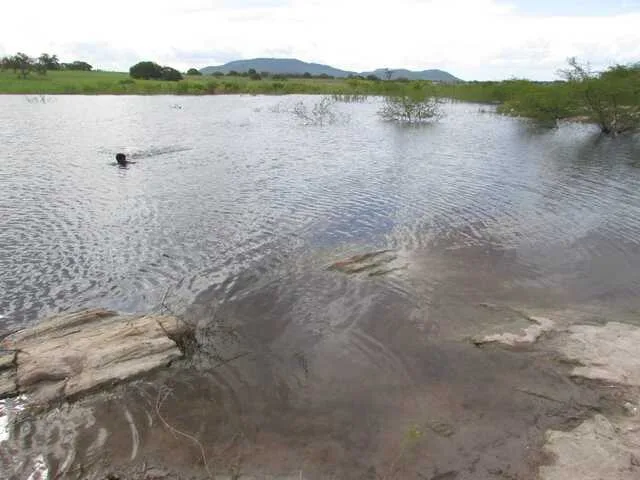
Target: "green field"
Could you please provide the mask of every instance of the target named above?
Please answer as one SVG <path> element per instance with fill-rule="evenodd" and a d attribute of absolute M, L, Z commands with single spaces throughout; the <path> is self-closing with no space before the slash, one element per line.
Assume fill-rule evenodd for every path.
<path fill-rule="evenodd" d="M 45 76 L 32 72 L 24 80 L 12 71 L 0 71 L 0 94 L 123 94 L 136 95 L 157 94 L 180 95 L 243 94 L 295 94 L 344 95 L 388 95 L 408 93 L 412 95 L 433 95 L 475 102 L 501 102 L 510 98 L 514 89 L 506 82 L 493 82 L 465 83 L 454 85 L 435 85 L 426 81 L 375 81 L 351 78 L 347 79 L 297 78 L 252 80 L 245 76 L 186 76 L 182 81 L 134 80 L 125 72 L 81 71 L 49 71 Z"/>
<path fill-rule="evenodd" d="M 183 80 L 178 82 L 149 80 L 134 80 L 126 73 L 114 72 L 50 71 L 45 75 L 31 74 L 24 80 L 12 71 L 0 71 L 0 93 L 5 94 L 166 94 L 188 95 L 231 94 L 241 93 L 250 94 L 382 94 L 393 92 L 402 85 L 398 82 L 379 82 L 351 79 L 306 79 L 302 78 L 278 80 L 267 78 L 260 80 L 251 80 L 247 77 L 236 77 L 188 76 Z"/>

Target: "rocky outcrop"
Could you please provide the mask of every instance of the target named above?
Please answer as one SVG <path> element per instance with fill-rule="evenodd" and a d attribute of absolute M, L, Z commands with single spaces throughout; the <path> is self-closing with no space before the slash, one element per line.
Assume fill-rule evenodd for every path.
<path fill-rule="evenodd" d="M 102 386 L 121 382 L 166 365 L 183 355 L 175 341 L 185 334 L 186 328 L 176 317 L 145 315 L 138 316 L 122 315 L 109 310 L 95 309 L 56 316 L 44 321 L 36 326 L 10 335 L 0 342 L 0 398 L 26 393 L 32 401 L 39 403 L 62 398 L 73 398 Z"/>

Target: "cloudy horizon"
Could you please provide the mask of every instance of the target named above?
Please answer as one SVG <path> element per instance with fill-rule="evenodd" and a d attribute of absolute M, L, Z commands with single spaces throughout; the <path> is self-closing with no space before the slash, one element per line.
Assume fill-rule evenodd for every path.
<path fill-rule="evenodd" d="M 370 0 L 183 0 L 177 3 L 169 0 L 111 1 L 103 5 L 91 5 L 79 0 L 32 0 L 0 6 L 0 14 L 5 18 L 27 19 L 28 29 L 23 22 L 5 22 L 0 43 L 0 56 L 22 51 L 34 56 L 44 52 L 57 54 L 62 61 L 85 60 L 100 69 L 125 71 L 137 61 L 151 60 L 183 70 L 221 64 L 229 61 L 259 57 L 296 58 L 304 61 L 325 64 L 348 71 L 369 71 L 377 68 L 440 69 L 466 80 L 497 80 L 516 77 L 537 80 L 554 80 L 568 57 L 575 56 L 599 69 L 618 63 L 640 62 L 640 0 L 621 0 L 604 3 L 593 0 L 561 1 L 537 0 L 397 0 L 392 4 Z"/>

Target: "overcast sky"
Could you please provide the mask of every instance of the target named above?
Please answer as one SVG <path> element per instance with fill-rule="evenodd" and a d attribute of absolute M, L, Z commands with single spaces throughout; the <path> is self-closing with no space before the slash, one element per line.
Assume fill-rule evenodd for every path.
<path fill-rule="evenodd" d="M 101 69 L 126 70 L 139 60 L 151 60 L 180 69 L 220 64 L 232 60 L 259 57 L 286 57 L 327 64 L 347 70 L 362 71 L 383 67 L 417 69 L 440 68 L 466 80 L 500 79 L 516 77 L 546 80 L 554 78 L 568 56 L 577 56 L 599 68 L 612 64 L 640 61 L 640 0 L 264 0 L 109 0 L 103 3 L 84 0 L 3 0 L 0 4 L 0 55 L 23 51 L 35 57 L 42 52 L 57 53 L 62 61 L 84 60 Z"/>

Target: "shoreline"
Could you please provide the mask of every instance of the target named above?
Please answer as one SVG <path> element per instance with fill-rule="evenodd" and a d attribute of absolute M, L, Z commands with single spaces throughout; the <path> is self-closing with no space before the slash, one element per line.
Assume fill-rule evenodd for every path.
<path fill-rule="evenodd" d="M 526 398 L 563 405 L 577 402 L 569 413 L 582 403 L 576 418 L 563 427 L 546 429 L 542 445 L 532 445 L 529 454 L 537 458 L 534 469 L 541 480 L 556 480 L 568 478 L 626 480 L 640 476 L 640 361 L 640 356 L 630 354 L 640 343 L 640 327 L 632 324 L 611 322 L 599 325 L 581 323 L 586 319 L 572 311 L 541 314 L 533 314 L 502 305 L 487 304 L 480 306 L 497 316 L 509 310 L 511 327 L 502 323 L 498 334 L 494 328 L 486 334 L 458 340 L 483 356 L 509 352 L 515 358 L 535 352 L 554 352 L 553 364 L 568 366 L 565 380 L 595 393 L 591 398 L 557 397 L 558 393 L 546 392 L 537 385 L 528 386 L 525 381 L 517 391 Z M 36 429 L 48 429 L 48 422 L 68 426 L 67 436 L 78 438 L 83 426 L 102 422 L 102 404 L 120 403 L 119 398 L 141 388 L 154 378 L 171 378 L 179 371 L 188 376 L 200 374 L 170 367 L 171 362 L 184 358 L 176 343 L 167 343 L 169 355 L 148 363 L 146 354 L 138 352 L 131 358 L 131 348 L 122 345 L 122 339 L 127 338 L 136 345 L 152 345 L 154 336 L 163 342 L 168 331 L 161 323 L 174 322 L 171 330 L 180 331 L 179 324 L 169 317 L 118 316 L 113 312 L 90 310 L 51 318 L 35 326 L 8 336 L 3 343 L 5 350 L 15 348 L 18 356 L 26 349 L 37 349 L 22 356 L 35 367 L 20 367 L 21 360 L 14 358 L 9 364 L 16 365 L 25 388 L 11 394 L 15 400 L 0 402 L 0 462 L 7 457 L 1 450 L 8 448 L 15 455 L 19 455 L 13 436 L 23 417 Z M 137 474 L 140 460 L 144 458 L 145 470 L 156 472 L 157 478 L 169 479 L 186 473 L 182 464 L 142 455 L 146 444 L 163 445 L 176 427 L 165 416 L 185 408 L 192 409 L 188 401 L 173 400 L 172 413 L 159 413 L 168 394 L 154 388 L 147 394 L 156 399 L 155 414 L 149 417 L 149 426 L 157 422 L 154 437 L 128 413 L 135 404 L 125 408 L 125 422 L 107 435 L 100 432 L 96 441 L 103 446 L 110 437 L 119 444 L 125 443 L 128 435 L 133 449 L 125 450 L 130 462 L 98 464 L 91 467 L 98 479 L 117 471 L 115 478 L 153 478 Z M 32 469 L 66 475 L 71 473 L 76 462 L 91 461 L 75 448 L 67 457 L 51 464 L 46 455 L 24 457 L 32 462 Z M 70 364 L 69 359 L 88 355 L 97 345 L 86 341 L 88 335 L 99 343 L 101 352 L 90 365 L 108 365 L 109 378 L 102 380 L 99 374 L 88 374 Z M 105 338 L 112 338 L 124 360 L 133 365 L 126 374 L 106 359 Z M 187 433 L 185 448 L 197 453 L 199 444 L 205 463 L 191 469 L 196 478 L 207 478 L 205 448 L 196 437 Z M 429 426 L 446 440 L 458 430 L 444 422 Z M 88 379 L 83 388 L 67 391 L 63 388 L 83 383 L 73 379 L 75 374 Z M 423 433 L 416 433 L 416 446 L 420 444 Z M 19 423 L 9 430 L 9 423 L 17 418 Z M 315 478 L 311 463 L 307 468 L 311 478 Z M 67 342 L 68 348 L 59 348 L 59 341 Z M 162 325 L 154 334 L 154 325 Z M 514 312 L 520 317 L 514 323 Z M 529 327 L 522 322 L 528 319 Z M 241 478 L 258 478 L 248 475 Z M 272 478 L 289 478 L 284 475 Z"/>

